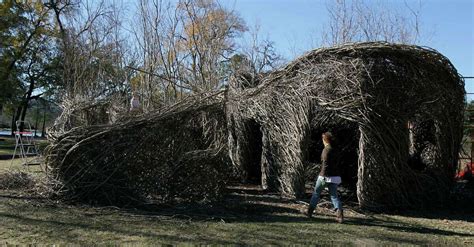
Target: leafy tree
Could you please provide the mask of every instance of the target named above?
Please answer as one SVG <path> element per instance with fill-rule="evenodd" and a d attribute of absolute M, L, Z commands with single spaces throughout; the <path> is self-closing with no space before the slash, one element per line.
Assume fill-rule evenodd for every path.
<path fill-rule="evenodd" d="M 55 68 L 51 62 L 56 54 L 54 39 L 55 39 L 55 34 L 51 17 L 50 9 L 45 6 L 42 1 L 3 1 L 0 6 L 0 10 L 5 21 L 1 27 L 1 34 L 4 39 L 2 43 L 2 60 L 0 77 L 4 88 L 3 102 L 9 102 L 17 105 L 16 110 L 12 117 L 12 135 L 16 127 L 15 122 L 18 120 L 24 120 L 31 100 L 39 98 L 44 94 L 48 84 L 52 84 L 55 79 Z"/>
<path fill-rule="evenodd" d="M 471 156 L 471 151 L 474 150 L 474 149 L 471 148 L 474 134 L 474 101 L 470 101 L 472 102 L 467 103 L 466 108 L 464 114 L 464 125 L 463 146 L 463 151 L 466 155 Z"/>
<path fill-rule="evenodd" d="M 20 31 L 23 25 L 27 22 L 26 18 L 22 16 L 24 12 L 23 8 L 19 6 L 12 0 L 7 0 L 0 3 L 0 83 L 0 105 L 11 104 L 17 100 L 17 96 L 20 91 L 20 82 L 17 76 L 18 72 L 15 66 L 16 61 L 21 57 L 24 52 L 25 42 L 24 37 Z"/>

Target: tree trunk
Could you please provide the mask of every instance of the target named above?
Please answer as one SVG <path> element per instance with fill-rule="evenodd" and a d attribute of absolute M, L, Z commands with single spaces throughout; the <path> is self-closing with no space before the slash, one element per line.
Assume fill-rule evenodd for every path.
<path fill-rule="evenodd" d="M 23 131 L 25 127 L 24 123 L 26 114 L 28 107 L 28 101 L 30 100 L 26 99 L 25 99 L 22 104 L 21 109 L 22 107 L 21 114 L 20 119 L 18 119 L 22 122 L 20 122 L 19 131 Z"/>
<path fill-rule="evenodd" d="M 35 124 L 34 129 L 35 127 L 34 136 L 35 137 L 37 137 L 38 123 L 39 108 L 37 106 L 36 110 L 35 119 Z"/>
<path fill-rule="evenodd" d="M 23 101 L 22 102 L 22 106 L 23 108 L 21 114 L 21 118 L 20 131 L 23 131 L 24 129 L 24 123 L 26 115 L 28 108 L 29 101 L 32 99 L 31 96 L 35 87 L 35 83 L 34 80 L 30 80 L 30 84 L 27 92 Z"/>
<path fill-rule="evenodd" d="M 46 114 L 46 108 L 44 108 L 43 119 L 43 123 L 42 128 L 41 137 L 45 137 L 45 130 Z"/>
<path fill-rule="evenodd" d="M 14 136 L 14 133 L 17 129 L 16 122 L 18 119 L 21 113 L 22 109 L 21 105 L 19 106 L 18 106 L 16 111 L 13 115 L 11 128 L 11 135 Z"/>
<path fill-rule="evenodd" d="M 11 136 L 14 136 L 14 133 L 16 129 L 16 123 L 15 125 L 16 120 L 17 112 L 13 112 L 12 116 L 11 125 Z"/>

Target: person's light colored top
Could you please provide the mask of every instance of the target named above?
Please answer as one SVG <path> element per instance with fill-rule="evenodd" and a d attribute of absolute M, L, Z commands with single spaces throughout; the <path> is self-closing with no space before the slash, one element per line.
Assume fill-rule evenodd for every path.
<path fill-rule="evenodd" d="M 130 110 L 134 110 L 139 108 L 140 107 L 140 103 L 138 97 L 133 96 L 131 100 L 131 106 Z"/>
<path fill-rule="evenodd" d="M 331 176 L 327 177 L 323 177 L 326 183 L 331 183 L 340 184 L 341 182 L 342 181 L 340 176 Z"/>

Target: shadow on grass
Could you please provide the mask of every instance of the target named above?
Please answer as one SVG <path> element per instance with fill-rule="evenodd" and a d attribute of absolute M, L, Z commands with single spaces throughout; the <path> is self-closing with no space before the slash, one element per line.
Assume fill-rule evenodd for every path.
<path fill-rule="evenodd" d="M 270 226 L 265 224 L 265 232 L 259 232 L 259 239 L 268 244 L 278 244 L 275 239 L 282 238 L 289 235 L 286 228 L 298 229 L 307 228 L 314 230 L 326 229 L 327 224 L 336 224 L 334 215 L 317 215 L 312 219 L 303 216 L 301 212 L 305 209 L 306 205 L 298 204 L 291 200 L 281 198 L 277 195 L 265 193 L 257 188 L 237 188 L 230 192 L 229 196 L 220 202 L 209 204 L 190 204 L 164 205 L 150 204 L 138 209 L 134 208 L 124 209 L 83 207 L 90 210 L 79 211 L 76 216 L 68 214 L 67 209 L 64 216 L 44 219 L 40 217 L 31 217 L 22 213 L 18 214 L 8 211 L 0 212 L 0 218 L 7 219 L 20 224 L 41 228 L 52 229 L 53 237 L 72 243 L 87 244 L 85 240 L 77 239 L 77 232 L 70 229 L 80 229 L 86 231 L 106 232 L 119 234 L 127 236 L 142 236 L 146 238 L 157 239 L 163 242 L 184 242 L 188 241 L 221 244 L 241 244 L 242 240 L 219 236 L 218 232 L 235 235 L 235 231 L 239 231 L 243 238 L 255 234 L 245 225 L 238 229 L 227 227 L 216 230 L 209 234 L 201 233 L 206 231 L 201 228 L 210 223 L 214 225 L 221 222 L 226 223 L 277 223 Z M 439 229 L 405 222 L 390 218 L 386 220 L 382 217 L 348 217 L 342 226 L 329 227 L 327 234 L 340 234 L 341 228 L 349 234 L 354 234 L 354 242 L 363 245 L 374 245 L 373 241 L 392 241 L 397 243 L 416 244 L 427 244 L 423 239 L 411 239 L 410 235 L 396 236 L 389 231 L 445 236 L 464 237 L 474 237 L 474 234 Z M 56 208 L 62 204 L 50 206 L 33 197 L 29 198 L 4 195 L 0 195 L 0 199 L 25 200 L 41 202 L 35 207 L 53 215 Z M 29 212 L 33 210 L 31 203 L 23 204 L 23 207 L 18 207 L 13 203 L 9 207 L 20 212 Z M 290 236 L 295 238 L 296 243 L 308 243 L 296 233 Z M 183 236 L 167 228 L 180 231 L 184 228 L 191 235 Z M 417 212 L 413 217 L 423 217 L 431 214 Z M 108 219 L 106 214 L 119 215 L 122 217 Z M 443 214 L 438 212 L 439 217 L 446 219 Z M 76 209 L 81 207 L 73 206 L 72 212 Z M 307 236 L 312 234 L 307 232 L 302 235 Z M 279 236 L 278 232 L 286 232 Z M 150 228 L 145 228 L 148 223 Z"/>
<path fill-rule="evenodd" d="M 349 218 L 346 223 L 337 227 L 328 227 L 327 224 L 335 221 L 318 216 L 314 219 L 288 215 L 276 215 L 256 216 L 245 218 L 240 217 L 230 220 L 226 218 L 225 223 L 221 228 L 219 225 L 222 219 L 216 216 L 200 221 L 194 217 L 190 220 L 188 215 L 181 215 L 177 214 L 172 217 L 147 217 L 151 213 L 143 214 L 144 217 L 135 218 L 139 212 L 132 214 L 119 209 L 111 215 L 121 215 L 121 217 L 109 218 L 99 211 L 96 215 L 101 217 L 94 219 L 94 215 L 67 211 L 50 218 L 42 218 L 40 214 L 34 217 L 27 215 L 8 212 L 0 212 L 0 217 L 6 221 L 11 220 L 17 232 L 27 225 L 28 230 L 47 229 L 48 239 L 56 239 L 70 243 L 83 244 L 90 244 L 91 236 L 103 236 L 108 233 L 118 237 L 122 240 L 128 237 L 138 237 L 162 243 L 179 242 L 211 243 L 215 244 L 236 245 L 248 241 L 258 241 L 262 243 L 271 244 L 291 243 L 295 244 L 318 243 L 332 244 L 324 241 L 335 241 L 331 243 L 351 242 L 362 245 L 373 245 L 381 241 L 388 241 L 406 244 L 427 244 L 431 237 L 424 237 L 428 240 L 413 238 L 409 235 L 396 236 L 389 231 L 436 235 L 441 236 L 474 237 L 473 234 L 460 233 L 421 226 L 416 226 L 393 220 L 387 221 L 375 218 L 367 219 Z M 256 233 L 255 228 L 248 228 L 244 224 L 235 229 L 235 225 L 227 225 L 227 223 L 264 223 L 264 231 Z M 345 236 L 341 239 L 335 238 L 327 238 L 321 239 L 311 232 L 333 236 L 340 236 L 342 228 L 350 237 Z M 31 209 L 31 205 L 17 209 L 24 212 Z M 307 228 L 309 231 L 302 233 L 294 230 Z M 210 230 L 206 230 L 207 223 L 214 223 Z M 81 231 L 90 237 L 81 238 Z M 167 216 L 156 212 L 153 216 Z M 270 223 L 291 223 L 291 225 L 283 224 L 267 224 Z M 306 223 L 304 227 L 298 224 Z M 390 230 L 385 231 L 381 228 Z M 211 211 L 208 216 L 212 215 Z"/>
<path fill-rule="evenodd" d="M 242 203 L 234 203 L 231 207 L 219 205 L 210 206 L 188 205 L 185 207 L 164 208 L 152 210 L 128 210 L 125 212 L 137 215 L 148 216 L 170 216 L 177 219 L 197 221 L 220 222 L 222 221 L 228 223 L 336 223 L 335 219 L 330 219 L 319 217 L 308 218 L 301 214 L 299 210 L 276 206 L 268 205 L 258 205 Z"/>
<path fill-rule="evenodd" d="M 222 201 L 209 204 L 197 204 L 187 203 L 171 205 L 166 206 L 157 204 L 150 204 L 138 209 L 145 214 L 152 214 L 160 212 L 164 213 L 169 212 L 179 213 L 193 215 L 197 216 L 202 215 L 213 217 L 223 216 L 221 217 L 236 215 L 240 216 L 263 217 L 277 213 L 284 214 L 302 214 L 308 205 L 298 204 L 296 200 L 283 198 L 276 194 L 268 193 L 256 186 L 250 186 L 248 187 L 233 187 L 229 189 L 228 194 Z M 455 220 L 459 220 L 470 221 L 474 218 L 474 214 L 470 215 L 463 212 L 456 214 L 448 209 L 443 209 L 435 211 L 430 211 L 426 210 L 399 212 L 392 214 L 397 215 L 410 217 Z M 352 196 L 346 198 L 342 197 L 342 200 L 346 199 L 345 205 L 357 205 Z M 370 212 L 366 212 L 356 207 L 349 206 L 352 211 L 363 214 L 371 214 Z M 323 200 L 328 207 L 332 207 L 328 200 Z M 326 191 L 321 197 L 328 197 Z M 310 201 L 308 196 L 305 201 Z"/>
<path fill-rule="evenodd" d="M 228 241 L 216 238 L 200 236 L 196 238 L 190 239 L 188 237 L 171 234 L 161 234 L 148 231 L 144 231 L 134 228 L 129 225 L 123 225 L 105 224 L 95 225 L 83 223 L 79 223 L 65 222 L 57 220 L 45 219 L 36 219 L 28 217 L 6 213 L 0 213 L 1 218 L 14 220 L 18 227 L 22 224 L 26 225 L 30 228 L 35 227 L 43 229 L 50 229 L 49 234 L 51 234 L 48 238 L 60 239 L 68 243 L 85 244 L 90 244 L 92 240 L 86 241 L 77 238 L 77 233 L 73 233 L 79 229 L 86 231 L 109 232 L 113 234 L 119 234 L 122 236 L 128 236 L 132 237 L 136 236 L 149 238 L 157 240 L 159 242 L 184 242 L 192 240 L 193 241 L 211 242 L 217 244 L 229 245 L 230 244 L 238 244 L 238 242 L 232 241 Z M 130 230 L 126 230 L 122 228 L 130 228 Z"/>
<path fill-rule="evenodd" d="M 163 208 L 156 205 L 156 208 L 151 207 L 145 210 L 140 210 L 138 214 L 149 215 L 178 215 L 184 219 L 188 218 L 194 220 L 213 221 L 224 220 L 229 223 L 332 223 L 337 224 L 334 215 L 317 215 L 312 219 L 305 217 L 302 212 L 306 209 L 306 205 L 301 205 L 295 204 L 293 200 L 288 200 L 282 199 L 275 195 L 268 195 L 257 189 L 250 188 L 244 189 L 239 188 L 239 191 L 235 191 L 223 202 L 210 205 L 185 204 L 167 208 Z M 355 226 L 380 227 L 403 232 L 411 232 L 423 234 L 431 234 L 447 236 L 474 237 L 474 234 L 459 233 L 454 231 L 445 230 L 412 224 L 407 223 L 393 219 L 385 220 L 378 218 L 369 216 L 360 218 L 356 217 L 352 218 L 346 218 L 345 224 Z M 433 218 L 454 220 L 460 218 L 464 220 L 467 218 L 472 219 L 473 215 L 451 215 L 443 211 L 438 213 L 417 212 L 418 215 L 411 215 L 416 218 L 431 215 Z M 416 244 L 419 242 L 414 242 L 407 239 L 406 243 Z M 408 213 L 396 215 L 408 216 Z M 361 211 L 357 209 L 355 211 Z"/>
<path fill-rule="evenodd" d="M 458 208 L 444 208 L 437 210 L 433 210 L 411 211 L 399 212 L 391 215 L 397 215 L 401 216 L 417 218 L 421 218 L 437 220 L 454 220 L 459 221 L 474 222 L 474 206 L 470 209 Z"/>
<path fill-rule="evenodd" d="M 373 218 L 363 219 L 349 220 L 345 222 L 345 224 L 352 225 L 372 227 L 381 227 L 396 231 L 403 232 L 417 233 L 424 234 L 430 234 L 446 236 L 472 237 L 474 237 L 474 234 L 462 233 L 452 231 L 444 230 L 422 226 L 419 225 L 409 224 L 399 221 L 393 220 L 395 219 L 390 219 L 390 221 Z"/>
<path fill-rule="evenodd" d="M 435 205 L 431 208 L 418 210 L 408 210 L 401 212 L 397 212 L 393 214 L 398 215 L 409 217 L 422 218 L 440 220 L 454 220 L 470 222 L 474 222 L 474 209 L 473 205 L 474 199 L 474 181 L 458 181 L 455 186 L 450 197 L 449 203 L 445 205 Z"/>
<path fill-rule="evenodd" d="M 243 206 L 235 205 L 235 209 L 231 209 L 220 211 L 208 211 L 204 218 L 200 217 L 192 212 L 183 212 L 184 218 L 189 217 L 195 220 L 218 221 L 221 219 L 228 223 L 291 223 L 295 224 L 302 223 L 313 223 L 317 224 L 321 223 L 326 224 L 337 224 L 334 216 L 328 215 L 316 215 L 311 219 L 304 216 L 297 210 L 290 210 L 268 205 L 260 205 L 251 209 L 250 211 L 236 210 L 238 208 L 246 208 Z M 404 232 L 445 236 L 470 237 L 474 237 L 474 234 L 460 233 L 455 231 L 445 230 L 407 223 L 393 219 L 385 220 L 373 217 L 365 218 L 347 217 L 343 225 L 348 225 L 366 227 L 381 227 L 395 231 Z M 290 214 L 279 215 L 274 212 L 285 212 Z M 420 244 L 417 242 L 411 242 L 407 239 L 407 243 L 416 244 Z M 160 212 L 154 212 L 159 215 L 160 215 Z"/>

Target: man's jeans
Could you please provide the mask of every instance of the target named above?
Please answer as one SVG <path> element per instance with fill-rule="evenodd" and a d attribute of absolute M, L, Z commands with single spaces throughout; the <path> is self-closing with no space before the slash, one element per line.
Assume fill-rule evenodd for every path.
<path fill-rule="evenodd" d="M 320 195 L 323 189 L 327 186 L 329 190 L 330 197 L 335 209 L 342 209 L 341 201 L 340 200 L 337 194 L 337 189 L 338 185 L 334 183 L 329 183 L 325 182 L 324 177 L 320 176 L 318 176 L 314 190 L 314 191 L 311 198 L 310 205 L 311 208 L 315 208 L 319 200 Z"/>

